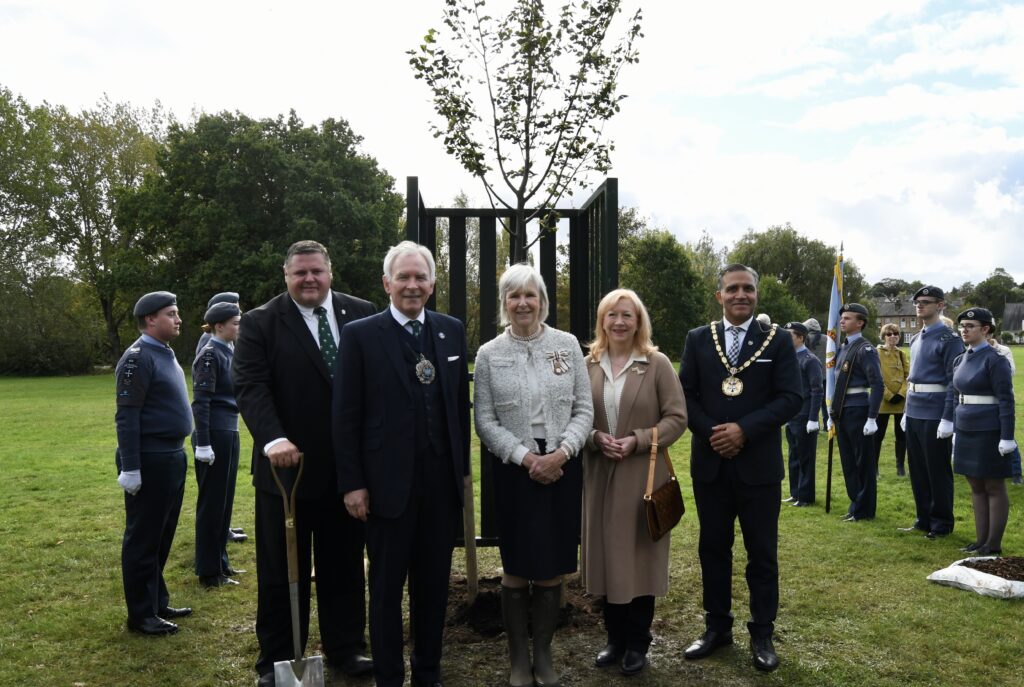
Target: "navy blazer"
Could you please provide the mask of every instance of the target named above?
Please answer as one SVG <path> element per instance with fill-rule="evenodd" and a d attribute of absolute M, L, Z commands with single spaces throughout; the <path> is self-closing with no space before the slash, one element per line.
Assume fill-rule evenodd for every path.
<path fill-rule="evenodd" d="M 275 494 L 279 492 L 269 470 L 269 462 L 262 452 L 266 443 L 281 437 L 287 438 L 304 453 L 304 473 L 297 494 L 297 498 L 315 498 L 334 492 L 337 482 L 331 438 L 331 377 L 317 344 L 289 293 L 285 292 L 259 307 L 243 314 L 232 363 L 232 377 L 239 410 L 253 438 L 252 466 L 254 487 Z M 368 302 L 340 292 L 332 292 L 333 308 L 339 330 L 343 332 L 348 323 L 375 313 L 375 307 Z M 295 470 L 278 470 L 284 481 L 289 482 Z"/>
<path fill-rule="evenodd" d="M 711 427 L 733 421 L 742 428 L 747 442 L 734 458 L 740 480 L 748 485 L 780 483 L 784 476 L 780 428 L 801 409 L 803 399 L 800 372 L 791 337 L 780 329 L 758 359 L 739 375 L 745 388 L 740 396 L 730 397 L 723 394 L 721 384 L 729 375 L 714 346 L 709 324 L 688 332 L 679 374 L 685 394 L 691 435 L 691 476 L 695 482 L 713 482 L 724 459 L 710 445 Z M 748 330 L 739 357 L 740 366 L 761 347 L 771 328 L 754 320 Z M 724 326 L 719 321 L 716 325 L 720 343 L 725 343 Z"/>
<path fill-rule="evenodd" d="M 416 423 L 413 386 L 390 308 L 373 316 L 347 326 L 340 336 L 339 361 L 334 383 L 333 429 L 339 491 L 343 494 L 365 487 L 369 492 L 369 509 L 375 516 L 395 518 L 404 512 L 410 496 L 414 479 Z M 451 451 L 452 477 L 461 503 L 464 476 L 469 474 L 470 408 L 467 350 L 464 326 L 460 321 L 447 315 L 426 311 L 438 365 L 438 378 L 443 396 Z"/>

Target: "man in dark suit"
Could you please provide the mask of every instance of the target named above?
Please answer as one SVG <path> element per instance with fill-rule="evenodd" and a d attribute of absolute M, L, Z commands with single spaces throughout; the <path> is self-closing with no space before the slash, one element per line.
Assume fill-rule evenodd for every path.
<path fill-rule="evenodd" d="M 282 498 L 269 468 L 273 463 L 287 488 L 294 482 L 300 452 L 304 455 L 304 472 L 297 491 L 296 516 L 299 555 L 301 636 L 303 644 L 307 641 L 310 604 L 311 548 L 317 571 L 318 616 L 322 645 L 328 664 L 349 675 L 369 673 L 373 664 L 365 655 L 365 584 L 363 562 L 365 531 L 363 523 L 347 514 L 338 491 L 331 432 L 331 382 L 338 353 L 336 342 L 348 323 L 376 312 L 371 303 L 331 290 L 332 272 L 327 248 L 314 241 L 299 241 L 289 248 L 283 270 L 288 291 L 243 315 L 231 370 L 239 409 L 253 437 L 252 472 L 256 491 L 255 508 L 258 599 L 256 630 L 261 652 L 256 667 L 262 685 L 274 685 L 273 666 L 276 661 L 294 659 L 293 651 Z"/>
<path fill-rule="evenodd" d="M 370 561 L 370 628 L 376 684 L 382 687 L 402 686 L 404 678 L 402 598 L 408 575 L 413 646 L 410 660 L 413 685 L 441 685 L 442 634 L 447 603 L 452 552 L 459 525 L 464 480 L 468 473 L 470 433 L 467 351 L 463 324 L 454 318 L 424 310 L 436 281 L 434 260 L 427 248 L 406 240 L 390 250 L 385 258 L 383 283 L 392 303 L 388 310 L 345 327 L 341 337 L 341 356 L 335 381 L 334 424 L 339 486 L 349 513 L 367 523 L 367 549 Z"/>
<path fill-rule="evenodd" d="M 706 630 L 685 652 L 686 659 L 699 659 L 710 655 L 718 648 L 732 643 L 731 589 L 734 524 L 738 517 L 748 557 L 746 572 L 752 619 L 748 624 L 753 662 L 757 669 L 770 672 L 779 666 L 772 639 L 779 598 L 777 552 L 781 484 L 784 474 L 780 428 L 802 408 L 800 372 L 791 337 L 754 320 L 757 298 L 758 274 L 742 264 L 730 264 L 720 273 L 716 298 L 723 308 L 723 321 L 691 330 L 687 336 L 680 372 L 692 434 L 691 474 L 700 527 L 699 554 L 701 563 Z"/>

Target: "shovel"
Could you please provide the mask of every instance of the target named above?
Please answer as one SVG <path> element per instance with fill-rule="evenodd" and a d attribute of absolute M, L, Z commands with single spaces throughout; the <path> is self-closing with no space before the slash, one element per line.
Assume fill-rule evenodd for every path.
<path fill-rule="evenodd" d="M 275 683 L 277 687 L 325 687 L 322 656 L 313 656 L 303 659 L 299 625 L 300 621 L 298 592 L 299 582 L 297 540 L 295 525 L 295 494 L 303 472 L 304 456 L 300 452 L 298 471 L 289 495 L 272 464 L 271 473 L 282 495 L 284 508 L 291 618 L 295 659 L 275 662 L 274 667 Z"/>

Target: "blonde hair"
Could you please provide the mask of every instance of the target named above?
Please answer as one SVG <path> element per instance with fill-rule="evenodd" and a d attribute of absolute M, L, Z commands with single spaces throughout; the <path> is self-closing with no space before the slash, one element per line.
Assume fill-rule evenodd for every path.
<path fill-rule="evenodd" d="M 880 331 L 880 335 L 884 338 L 887 333 L 901 334 L 899 327 L 894 323 L 887 323 L 881 327 Z"/>
<path fill-rule="evenodd" d="M 603 327 L 603 321 L 608 312 L 622 299 L 630 301 L 636 310 L 638 321 L 634 339 L 633 348 L 634 352 L 645 355 L 655 352 L 659 348 L 652 343 L 652 329 L 650 317 L 640 298 L 633 290 L 620 288 L 612 291 L 605 295 L 600 302 L 597 309 L 594 340 L 590 346 L 590 357 L 595 361 L 600 361 L 602 355 L 608 348 L 608 340 Z"/>
<path fill-rule="evenodd" d="M 939 319 L 945 325 L 951 329 L 956 329 L 956 325 L 951 318 L 950 318 L 942 314 Z"/>

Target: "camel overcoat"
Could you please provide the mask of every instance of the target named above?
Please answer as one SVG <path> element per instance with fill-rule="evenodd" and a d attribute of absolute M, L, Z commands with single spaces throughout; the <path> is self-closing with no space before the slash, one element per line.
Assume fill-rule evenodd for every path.
<path fill-rule="evenodd" d="M 659 454 L 654 484 L 655 489 L 667 480 L 669 474 L 663 458 L 667 450 L 685 431 L 687 421 L 686 408 L 681 385 L 669 359 L 659 351 L 647 355 L 648 362 L 634 361 L 628 370 L 619 406 L 616 439 L 632 433 L 638 440 L 635 454 L 617 462 L 603 456 L 592 440 L 588 440 L 584 453 L 584 506 L 582 535 L 583 577 L 587 593 L 606 597 L 610 603 L 626 604 L 637 596 L 663 596 L 667 595 L 670 534 L 653 543 L 648 532 L 642 501 L 647 481 L 652 429 L 657 424 L 659 435 Z M 594 404 L 594 429 L 608 433 L 608 421 L 604 400 L 604 373 L 599 363 L 587 357 Z"/>

